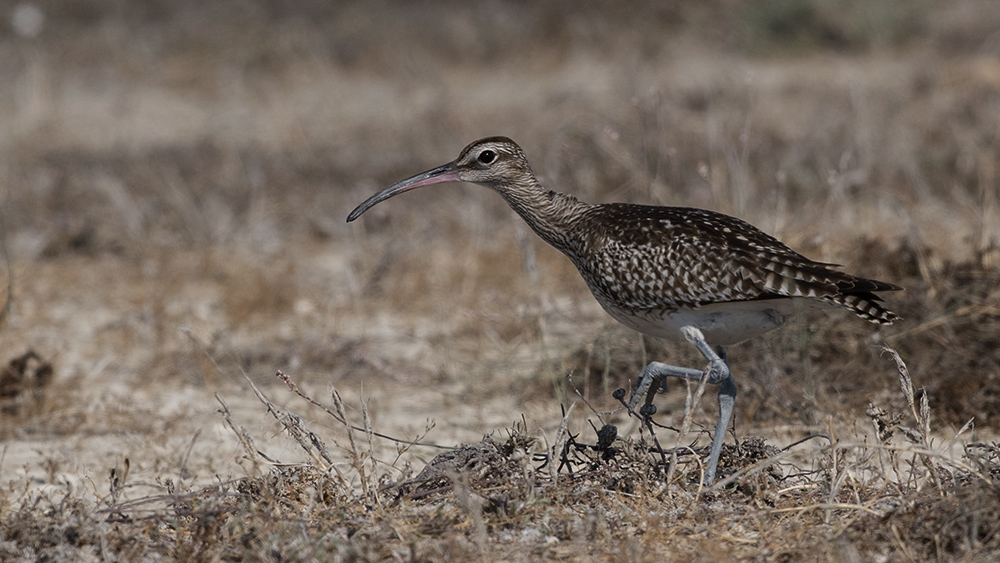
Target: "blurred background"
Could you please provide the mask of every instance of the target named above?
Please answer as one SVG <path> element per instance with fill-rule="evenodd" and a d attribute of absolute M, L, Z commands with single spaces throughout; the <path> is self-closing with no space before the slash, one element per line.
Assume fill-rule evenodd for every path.
<path fill-rule="evenodd" d="M 900 351 L 918 385 L 926 386 L 936 418 L 956 428 L 975 416 L 977 428 L 997 430 L 1000 407 L 1000 318 L 997 259 L 1000 128 L 1000 13 L 994 1 L 782 0 L 683 2 L 372 1 L 73 1 L 0 2 L 0 213 L 2 224 L 0 363 L 6 455 L 3 476 L 27 467 L 43 476 L 112 464 L 130 454 L 134 471 L 183 466 L 204 479 L 230 470 L 237 446 L 216 418 L 216 390 L 249 422 L 261 418 L 262 409 L 246 388 L 245 374 L 281 401 L 292 400 L 272 379 L 278 369 L 323 397 L 333 384 L 354 404 L 366 398 L 378 428 L 412 438 L 433 417 L 431 440 L 447 444 L 476 439 L 527 414 L 532 425 L 554 429 L 577 390 L 599 411 L 615 408 L 610 392 L 629 383 L 648 360 L 698 364 L 694 351 L 642 338 L 618 326 L 598 308 L 569 262 L 534 236 L 495 194 L 478 187 L 454 185 L 418 190 L 382 204 L 348 226 L 347 212 L 381 187 L 455 158 L 465 144 L 488 135 L 507 135 L 521 144 L 544 186 L 592 201 L 705 207 L 744 218 L 813 259 L 842 264 L 853 273 L 904 285 L 907 291 L 885 298 L 906 321 L 881 330 L 841 311 L 805 317 L 791 327 L 730 350 L 739 390 L 737 431 L 805 432 L 830 420 L 853 425 L 870 401 L 900 408 L 893 363 L 878 348 L 886 342 Z M 661 414 L 670 422 L 684 400 L 680 390 L 662 399 Z M 714 422 L 714 400 L 705 400 L 702 425 Z"/>

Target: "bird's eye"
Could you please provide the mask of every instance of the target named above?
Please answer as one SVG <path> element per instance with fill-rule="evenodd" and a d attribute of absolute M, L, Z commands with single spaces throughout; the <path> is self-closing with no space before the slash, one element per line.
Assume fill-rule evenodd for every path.
<path fill-rule="evenodd" d="M 497 154 L 495 151 L 487 149 L 482 151 L 478 156 L 478 160 L 480 163 L 488 165 L 493 163 L 497 159 Z"/>

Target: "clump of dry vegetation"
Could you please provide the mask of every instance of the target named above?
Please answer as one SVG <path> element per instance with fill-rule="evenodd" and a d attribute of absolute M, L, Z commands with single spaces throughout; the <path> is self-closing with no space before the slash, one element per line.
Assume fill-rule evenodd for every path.
<path fill-rule="evenodd" d="M 157 554 L 193 560 L 270 559 L 297 561 L 320 559 L 357 560 L 466 558 L 626 558 L 632 560 L 667 557 L 701 560 L 729 557 L 768 560 L 775 557 L 795 559 L 890 558 L 954 560 L 995 555 L 1000 549 L 1000 444 L 964 443 L 964 453 L 956 457 L 932 439 L 928 394 L 917 397 L 904 362 L 894 350 L 886 349 L 897 364 L 902 395 L 911 408 L 905 416 L 872 405 L 867 411 L 876 431 L 860 437 L 822 436 L 824 446 L 811 452 L 813 469 L 800 468 L 789 454 L 752 435 L 726 447 L 720 468 L 729 476 L 710 488 L 702 488 L 695 459 L 670 469 L 670 454 L 647 438 L 619 437 L 611 424 L 588 437 L 567 433 L 565 423 L 553 437 L 522 422 L 478 442 L 445 448 L 417 472 L 402 454 L 420 440 L 403 441 L 375 433 L 363 404 L 361 427 L 346 418 L 345 404 L 334 389 L 331 408 L 305 394 L 286 375 L 278 374 L 308 405 L 337 420 L 340 436 L 321 436 L 307 428 L 302 415 L 279 407 L 249 382 L 262 405 L 312 461 L 285 464 L 256 449 L 253 436 L 235 418 L 222 398 L 219 412 L 242 445 L 251 474 L 241 479 L 185 489 L 165 480 L 160 494 L 124 499 L 128 471 L 111 474 L 111 492 L 96 510 L 67 495 L 60 499 L 39 495 L 6 513 L 1 551 L 6 559 L 77 557 L 84 553 L 103 558 L 143 559 Z M 374 441 L 394 440 L 398 455 L 387 460 L 375 453 Z M 702 449 L 679 445 L 678 450 L 703 455 Z"/>
<path fill-rule="evenodd" d="M 0 560 L 539 560 L 990 560 L 1000 555 L 999 311 L 1000 14 L 990 0 L 930 2 L 775 0 L 613 4 L 470 2 L 415 3 L 143 2 L 73 1 L 0 7 L 0 178 Z M 790 327 L 729 350 L 740 396 L 718 486 L 701 487 L 699 477 L 715 409 L 711 387 L 699 406 L 688 403 L 697 389 L 678 384 L 659 397 L 654 426 L 630 418 L 613 397 L 653 358 L 696 367 L 702 360 L 688 347 L 642 338 L 607 320 L 565 258 L 538 242 L 493 193 L 469 186 L 421 190 L 378 207 L 348 227 L 346 212 L 381 186 L 451 159 L 470 140 L 495 133 L 518 140 L 546 186 L 584 199 L 707 207 L 749 220 L 806 255 L 906 287 L 886 300 L 905 321 L 879 331 L 845 313 L 806 314 Z"/>
<path fill-rule="evenodd" d="M 44 399 L 46 388 L 51 384 L 54 373 L 52 365 L 38 356 L 32 349 L 23 354 L 10 359 L 8 365 L 0 369 L 0 411 L 9 416 L 14 416 L 36 410 L 38 406 Z"/>

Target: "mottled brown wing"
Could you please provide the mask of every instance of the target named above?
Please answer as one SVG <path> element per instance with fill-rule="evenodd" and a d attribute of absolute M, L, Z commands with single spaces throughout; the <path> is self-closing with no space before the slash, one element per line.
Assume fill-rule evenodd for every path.
<path fill-rule="evenodd" d="M 873 292 L 901 289 L 891 284 L 855 277 L 837 270 L 835 265 L 811 261 L 745 221 L 710 211 L 686 208 L 611 204 L 597 208 L 591 229 L 595 260 L 589 275 L 595 285 L 625 307 L 635 309 L 697 307 L 707 303 L 793 297 L 818 299 L 850 308 L 858 315 L 874 322 L 889 323 L 898 318 L 878 304 L 879 298 Z"/>

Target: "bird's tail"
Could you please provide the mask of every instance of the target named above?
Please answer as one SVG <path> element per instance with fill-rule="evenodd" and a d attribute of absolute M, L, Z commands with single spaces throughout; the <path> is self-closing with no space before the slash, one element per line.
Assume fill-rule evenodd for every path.
<path fill-rule="evenodd" d="M 874 323 L 888 325 L 902 318 L 885 308 L 881 303 L 882 299 L 873 292 L 880 291 L 898 291 L 903 289 L 899 286 L 879 281 L 859 278 L 855 278 L 848 281 L 842 281 L 837 284 L 839 290 L 837 294 L 824 297 L 827 300 L 851 310 L 860 317 Z"/>

